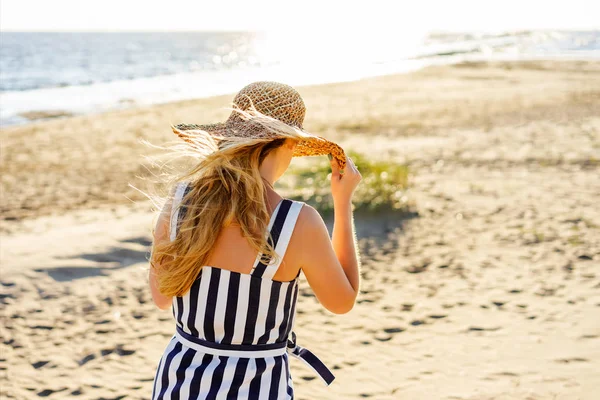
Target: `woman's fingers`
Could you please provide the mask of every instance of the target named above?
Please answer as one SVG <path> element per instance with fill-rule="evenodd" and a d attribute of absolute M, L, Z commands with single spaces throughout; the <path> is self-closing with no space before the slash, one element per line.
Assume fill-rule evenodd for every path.
<path fill-rule="evenodd" d="M 344 170 L 340 169 L 337 160 L 330 155 L 329 156 L 330 163 L 332 170 L 332 180 L 342 180 L 345 176 L 349 176 L 348 180 L 355 181 L 360 181 L 362 177 L 361 176 L 359 171 L 350 156 L 346 156 L 346 165 Z"/>
<path fill-rule="evenodd" d="M 354 172 L 357 171 L 356 167 L 354 163 L 354 162 L 351 157 L 348 157 L 347 159 L 348 161 L 348 165 L 349 163 L 350 167 Z"/>
<path fill-rule="evenodd" d="M 347 157 L 347 163 L 349 166 L 352 172 L 357 173 L 358 173 L 358 170 L 353 160 L 349 157 Z"/>
<path fill-rule="evenodd" d="M 352 198 L 355 189 L 361 180 L 361 176 L 354 163 L 350 157 L 346 157 L 346 164 L 344 173 L 335 175 L 333 171 L 332 173 L 331 188 L 334 201 L 346 201 Z M 335 171 L 340 171 L 337 167 Z M 332 172 L 334 167 L 332 165 Z"/>
<path fill-rule="evenodd" d="M 330 163 L 332 170 L 332 178 L 335 177 L 339 179 L 340 175 L 340 169 L 337 160 L 330 155 L 328 155 L 330 162 Z"/>
<path fill-rule="evenodd" d="M 348 171 L 352 176 L 353 180 L 360 181 L 362 177 L 358 169 L 354 163 L 354 162 L 349 156 L 347 159 L 347 167 Z"/>

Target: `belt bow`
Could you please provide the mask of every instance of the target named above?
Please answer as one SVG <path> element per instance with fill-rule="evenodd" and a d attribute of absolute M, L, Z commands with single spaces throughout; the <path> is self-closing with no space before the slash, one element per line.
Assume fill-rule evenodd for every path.
<path fill-rule="evenodd" d="M 289 354 L 301 360 L 307 365 L 323 380 L 326 385 L 330 385 L 336 377 L 333 374 L 321 360 L 313 353 L 309 350 L 296 344 L 296 336 L 295 332 L 291 332 L 291 339 L 288 337 L 287 346 L 288 355 Z"/>

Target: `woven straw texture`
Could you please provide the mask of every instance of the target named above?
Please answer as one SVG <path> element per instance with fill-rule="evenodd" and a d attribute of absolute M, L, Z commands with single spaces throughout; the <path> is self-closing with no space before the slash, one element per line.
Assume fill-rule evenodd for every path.
<path fill-rule="evenodd" d="M 311 156 L 331 154 L 337 161 L 340 168 L 344 170 L 346 163 L 346 157 L 342 148 L 337 144 L 319 136 L 311 134 L 303 130 L 303 123 L 306 111 L 306 107 L 299 93 L 290 86 L 275 82 L 255 82 L 244 87 L 233 99 L 234 107 L 244 111 L 250 110 L 252 106 L 261 113 L 302 130 L 308 137 L 302 138 L 295 148 L 293 156 Z M 240 113 L 233 111 L 229 117 L 224 123 L 206 124 L 202 125 L 192 124 L 179 124 L 174 126 L 173 132 L 186 141 L 187 136 L 182 132 L 188 130 L 201 130 L 221 137 L 240 137 L 271 138 L 275 139 L 282 136 L 265 129 L 256 123 L 244 119 Z"/>

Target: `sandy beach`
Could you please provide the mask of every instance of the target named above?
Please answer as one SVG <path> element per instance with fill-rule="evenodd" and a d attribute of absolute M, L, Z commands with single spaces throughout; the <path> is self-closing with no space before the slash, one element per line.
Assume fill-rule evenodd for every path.
<path fill-rule="evenodd" d="M 348 149 L 375 158 L 408 165 L 410 172 L 409 198 L 415 210 L 411 219 L 392 214 L 355 216 L 364 271 L 362 291 L 354 309 L 346 315 L 333 315 L 320 307 L 306 282 L 302 279 L 296 323 L 297 340 L 333 368 L 337 380 L 328 388 L 297 360 L 290 362 L 298 399 L 597 399 L 600 390 L 600 62 L 532 61 L 522 62 L 468 63 L 427 68 L 416 72 L 341 83 L 297 88 L 307 104 L 306 129 L 333 139 Z M 1 315 L 0 397 L 8 399 L 149 399 L 157 363 L 175 328 L 172 313 L 155 308 L 147 286 L 146 271 L 154 216 L 149 202 L 129 184 L 146 189 L 139 177 L 147 173 L 142 156 L 153 152 L 139 143 L 140 138 L 159 145 L 174 138 L 168 124 L 215 122 L 227 118 L 231 95 L 44 121 L 1 129 L 0 305 Z"/>

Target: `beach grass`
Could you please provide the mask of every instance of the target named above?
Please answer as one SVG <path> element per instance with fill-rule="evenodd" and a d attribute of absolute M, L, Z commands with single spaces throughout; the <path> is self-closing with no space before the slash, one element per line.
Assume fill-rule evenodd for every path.
<path fill-rule="evenodd" d="M 376 159 L 351 150 L 349 154 L 362 175 L 362 180 L 355 192 L 353 199 L 354 211 L 371 212 L 386 211 L 405 212 L 409 211 L 411 204 L 407 192 L 409 185 L 409 169 L 407 165 L 388 160 Z M 330 164 L 326 159 L 320 159 L 302 166 L 295 166 L 291 167 L 286 179 L 277 184 L 283 190 L 287 197 L 308 203 L 322 213 L 327 214 L 333 212 L 333 201 L 330 188 L 331 169 Z"/>

